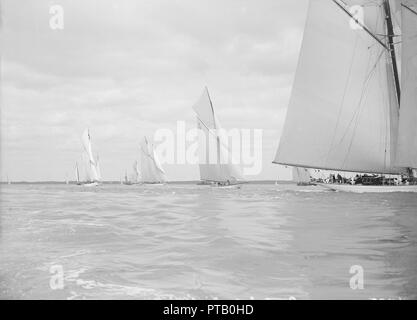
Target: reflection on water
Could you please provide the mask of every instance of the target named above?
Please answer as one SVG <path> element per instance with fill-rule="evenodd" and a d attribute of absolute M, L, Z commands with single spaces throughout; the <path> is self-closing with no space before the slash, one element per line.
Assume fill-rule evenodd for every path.
<path fill-rule="evenodd" d="M 377 298 L 404 299 L 417 298 L 417 213 L 417 196 L 410 194 L 360 195 L 329 192 L 315 187 L 298 187 L 290 185 L 245 185 L 242 190 L 228 190 L 192 185 L 172 185 L 163 187 L 106 185 L 90 190 L 75 186 L 53 185 L 10 185 L 1 188 L 0 297 L 24 299 L 211 299 L 215 298 L 236 299 L 286 299 L 293 297 L 300 299 L 362 299 Z M 364 270 L 364 290 L 352 290 L 349 285 L 350 267 L 359 264 Z M 51 290 L 51 266 L 62 266 L 64 281 L 63 290 Z"/>

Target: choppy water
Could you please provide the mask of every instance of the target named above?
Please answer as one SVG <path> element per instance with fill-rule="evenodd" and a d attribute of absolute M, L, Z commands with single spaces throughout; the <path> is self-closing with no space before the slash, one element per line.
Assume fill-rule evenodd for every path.
<path fill-rule="evenodd" d="M 417 298 L 417 198 L 415 194 L 358 195 L 322 191 L 318 188 L 286 185 L 245 185 L 242 190 L 227 190 L 191 185 L 174 185 L 158 187 L 107 185 L 90 190 L 75 186 L 55 185 L 12 185 L 1 187 L 0 298 L 35 299 L 242 299 L 320 299 Z M 352 290 L 349 284 L 351 276 L 350 269 L 354 264 L 364 268 L 364 290 Z M 64 288 L 52 290 L 50 282 L 54 266 L 62 267 L 64 274 Z"/>

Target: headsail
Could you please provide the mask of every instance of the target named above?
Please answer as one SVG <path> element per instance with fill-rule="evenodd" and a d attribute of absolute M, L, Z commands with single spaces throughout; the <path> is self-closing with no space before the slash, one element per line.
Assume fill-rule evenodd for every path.
<path fill-rule="evenodd" d="M 396 151 L 398 128 L 398 105 L 390 54 L 386 47 L 380 44 L 387 39 L 381 36 L 379 41 L 368 32 L 361 28 L 351 29 L 351 19 L 335 1 L 329 0 L 310 0 L 310 4 L 300 56 L 286 121 L 277 154 L 274 163 L 303 167 L 358 172 L 381 173 L 396 173 L 400 170 L 394 167 L 394 160 Z M 372 18 L 371 31 L 378 35 L 386 35 L 385 15 L 383 6 L 376 2 L 368 3 L 365 16 Z"/>
<path fill-rule="evenodd" d="M 140 148 L 141 152 L 141 163 L 142 181 L 145 183 L 161 183 L 166 182 L 165 172 L 162 167 L 153 146 L 146 137 L 145 137 L 141 144 Z"/>
<path fill-rule="evenodd" d="M 226 137 L 222 136 L 221 130 L 221 126 L 216 116 L 209 94 L 207 87 L 198 101 L 193 108 L 197 116 L 197 128 L 201 131 L 202 135 L 199 145 L 200 151 L 199 153 L 200 157 L 200 177 L 202 181 L 211 182 L 237 182 L 243 180 L 243 177 L 240 168 L 236 165 L 231 153 L 225 143 Z"/>
<path fill-rule="evenodd" d="M 408 1 L 402 7 L 402 50 L 401 63 L 402 69 L 401 73 L 402 81 L 402 91 L 400 115 L 399 133 L 398 142 L 397 166 L 402 167 L 417 168 L 417 1 Z"/>
<path fill-rule="evenodd" d="M 138 183 L 140 180 L 140 173 L 138 161 L 135 161 L 133 164 L 133 173 L 132 180 L 134 183 Z"/>
<path fill-rule="evenodd" d="M 299 183 L 310 183 L 311 181 L 311 176 L 310 172 L 307 168 L 293 167 L 292 173 L 293 179 L 294 182 Z"/>

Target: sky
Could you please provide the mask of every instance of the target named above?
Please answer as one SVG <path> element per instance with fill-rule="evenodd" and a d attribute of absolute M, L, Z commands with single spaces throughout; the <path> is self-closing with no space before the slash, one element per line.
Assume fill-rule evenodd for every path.
<path fill-rule="evenodd" d="M 90 128 L 94 152 L 100 155 L 101 169 L 104 180 L 118 180 L 139 156 L 139 143 L 144 135 L 152 136 L 158 128 L 176 128 L 176 121 L 185 121 L 190 129 L 195 127 L 195 115 L 192 108 L 206 85 L 209 89 L 216 112 L 224 128 L 263 129 L 262 172 L 248 180 L 264 180 L 289 179 L 289 170 L 272 163 L 278 146 L 292 87 L 303 34 L 308 0 L 122 0 L 85 0 L 27 1 L 1 0 L 1 146 L 1 177 L 4 182 L 7 176 L 14 181 L 40 181 L 73 179 L 75 162 L 81 160 L 81 134 L 86 127 Z M 169 180 L 199 180 L 199 174 L 197 165 L 164 165 Z M 64 29 L 52 29 L 50 7 L 59 4 L 63 8 Z"/>

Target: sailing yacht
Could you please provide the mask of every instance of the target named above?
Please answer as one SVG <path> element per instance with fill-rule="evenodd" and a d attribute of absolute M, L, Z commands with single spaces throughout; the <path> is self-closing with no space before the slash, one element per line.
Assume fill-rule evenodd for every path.
<path fill-rule="evenodd" d="M 292 173 L 293 181 L 299 186 L 307 186 L 316 185 L 312 183 L 311 174 L 308 168 L 293 167 L 292 169 Z"/>
<path fill-rule="evenodd" d="M 85 182 L 81 183 L 79 181 L 78 163 L 76 167 L 78 183 L 77 184 L 87 187 L 93 187 L 98 186 L 101 179 L 101 175 L 98 155 L 97 157 L 97 161 L 94 157 L 92 151 L 91 136 L 88 128 L 83 133 L 82 138 L 83 150 L 84 148 L 83 156 L 85 167 L 85 171 L 86 177 Z"/>
<path fill-rule="evenodd" d="M 216 116 L 214 108 L 209 93 L 208 88 L 205 88 L 204 92 L 193 108 L 197 118 L 197 126 L 202 134 L 199 145 L 200 151 L 199 164 L 201 185 L 208 185 L 227 188 L 240 188 L 240 184 L 244 181 L 240 168 L 234 164 L 230 150 L 225 144 L 226 138 L 221 133 L 221 126 Z"/>
<path fill-rule="evenodd" d="M 146 184 L 157 185 L 164 185 L 166 182 L 166 173 L 162 167 L 158 157 L 155 151 L 154 145 L 149 141 L 147 137 L 145 137 L 141 143 L 140 147 L 141 161 L 140 160 L 141 167 L 142 179 L 142 183 Z"/>
<path fill-rule="evenodd" d="M 289 166 L 363 174 L 377 174 L 382 185 L 319 184 L 333 190 L 355 192 L 417 192 L 417 182 L 415 174 L 417 161 L 417 0 L 399 1 L 382 0 L 368 1 L 362 8 L 364 12 L 364 22 L 356 18 L 349 9 L 349 5 L 364 5 L 364 0 L 310 0 L 303 41 L 289 106 L 283 132 L 274 163 Z M 396 175 L 401 181 L 395 186 L 386 175 Z"/>

